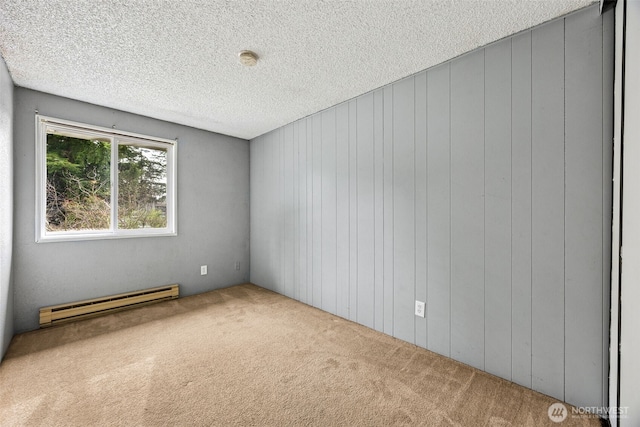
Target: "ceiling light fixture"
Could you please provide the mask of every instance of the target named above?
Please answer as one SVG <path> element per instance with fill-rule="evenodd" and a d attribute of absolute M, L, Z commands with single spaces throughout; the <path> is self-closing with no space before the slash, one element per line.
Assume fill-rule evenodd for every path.
<path fill-rule="evenodd" d="M 254 66 L 257 64 L 258 58 L 257 54 L 251 51 L 247 50 L 244 50 L 238 53 L 240 63 L 245 66 Z"/>

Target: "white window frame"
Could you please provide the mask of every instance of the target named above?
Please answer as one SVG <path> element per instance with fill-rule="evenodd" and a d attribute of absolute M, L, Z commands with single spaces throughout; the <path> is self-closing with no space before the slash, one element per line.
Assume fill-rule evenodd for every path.
<path fill-rule="evenodd" d="M 35 230 L 36 242 L 55 242 L 162 236 L 177 236 L 177 140 L 172 140 L 79 123 L 36 114 L 36 201 Z M 59 130 L 67 134 L 71 134 L 111 140 L 111 225 L 108 230 L 46 231 L 46 179 L 47 132 L 52 129 Z M 118 145 L 128 145 L 142 145 L 146 147 L 155 147 L 167 150 L 167 159 L 166 212 L 167 226 L 163 228 L 118 229 L 118 179 L 117 175 L 118 159 Z"/>

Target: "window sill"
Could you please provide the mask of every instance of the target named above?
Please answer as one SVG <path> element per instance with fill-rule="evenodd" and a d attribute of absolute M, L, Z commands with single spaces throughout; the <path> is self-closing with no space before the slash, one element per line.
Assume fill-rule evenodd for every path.
<path fill-rule="evenodd" d="M 178 235 L 177 232 L 163 230 L 156 232 L 134 233 L 85 233 L 71 234 L 67 233 L 58 235 L 47 235 L 36 237 L 36 243 L 48 243 L 71 242 L 83 241 L 104 240 L 121 239 L 138 238 L 161 237 L 174 237 Z"/>

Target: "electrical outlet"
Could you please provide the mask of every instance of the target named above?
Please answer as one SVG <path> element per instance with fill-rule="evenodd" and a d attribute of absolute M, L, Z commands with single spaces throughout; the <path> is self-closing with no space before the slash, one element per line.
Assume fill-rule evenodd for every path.
<path fill-rule="evenodd" d="M 240 270 L 240 262 L 235 262 L 235 270 Z"/>
<path fill-rule="evenodd" d="M 421 317 L 425 318 L 425 302 L 415 300 L 415 315 Z"/>
<path fill-rule="evenodd" d="M 203 275 L 207 275 L 207 265 L 202 265 L 204 266 L 201 266 L 200 274 Z"/>

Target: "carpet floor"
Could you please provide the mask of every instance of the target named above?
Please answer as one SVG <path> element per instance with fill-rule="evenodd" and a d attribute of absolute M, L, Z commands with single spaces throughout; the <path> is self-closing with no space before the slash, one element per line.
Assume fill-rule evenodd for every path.
<path fill-rule="evenodd" d="M 600 418 L 570 416 L 560 424 L 552 423 L 547 412 L 554 399 L 264 289 L 246 284 L 87 320 L 16 335 L 0 368 L 0 426 L 389 426 L 396 425 L 429 426 L 600 426 Z"/>

